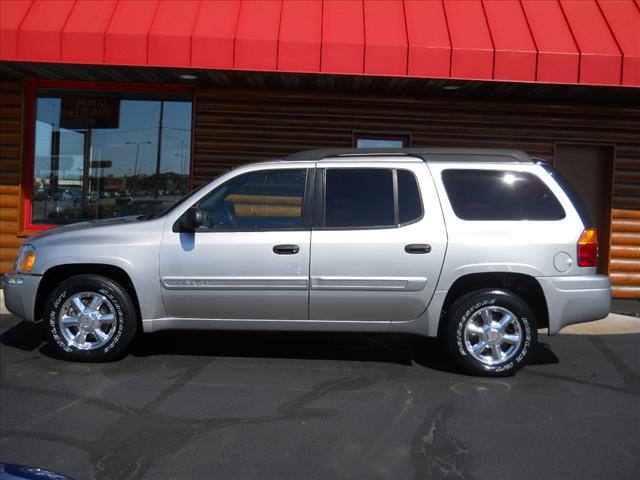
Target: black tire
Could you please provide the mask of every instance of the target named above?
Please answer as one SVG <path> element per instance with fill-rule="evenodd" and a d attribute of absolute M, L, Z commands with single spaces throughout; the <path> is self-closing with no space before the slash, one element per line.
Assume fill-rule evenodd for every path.
<path fill-rule="evenodd" d="M 537 341 L 537 331 L 536 320 L 530 307 L 518 295 L 502 290 L 479 290 L 466 295 L 454 302 L 449 313 L 445 340 L 448 351 L 454 362 L 467 373 L 488 377 L 500 377 L 512 375 L 526 364 L 535 348 Z M 505 327 L 498 326 L 502 319 Z"/>
<path fill-rule="evenodd" d="M 97 275 L 78 275 L 65 280 L 54 289 L 45 305 L 44 316 L 47 335 L 57 352 L 62 358 L 75 361 L 96 362 L 113 360 L 123 355 L 138 331 L 137 311 L 129 293 L 122 285 L 111 279 Z M 98 308 L 93 310 L 89 309 L 84 312 L 96 312 L 93 317 L 88 313 L 82 315 L 78 313 L 79 307 L 74 307 L 74 300 L 78 299 L 88 307 L 91 299 L 100 297 L 102 302 Z M 83 343 L 74 341 L 73 335 L 84 331 L 86 322 L 86 332 Z M 62 327 L 61 314 L 73 321 L 66 327 Z M 71 317 L 78 316 L 77 321 Z"/>

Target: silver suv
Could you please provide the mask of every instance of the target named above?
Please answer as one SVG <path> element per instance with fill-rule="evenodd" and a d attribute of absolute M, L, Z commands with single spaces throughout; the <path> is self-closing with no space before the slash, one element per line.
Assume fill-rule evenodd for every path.
<path fill-rule="evenodd" d="M 454 361 L 467 372 L 488 376 L 510 375 L 528 361 L 537 341 L 537 329 L 545 326 L 552 335 L 568 324 L 603 318 L 610 309 L 610 284 L 607 276 L 597 275 L 597 236 L 586 210 L 569 185 L 548 166 L 519 151 L 464 149 L 406 149 L 398 150 L 320 150 L 297 153 L 279 161 L 246 165 L 228 172 L 196 190 L 163 213 L 74 224 L 27 238 L 19 253 L 14 272 L 3 278 L 7 309 L 25 320 L 44 320 L 49 337 L 64 358 L 99 362 L 121 356 L 137 333 L 170 329 L 216 329 L 399 332 L 441 337 Z"/>

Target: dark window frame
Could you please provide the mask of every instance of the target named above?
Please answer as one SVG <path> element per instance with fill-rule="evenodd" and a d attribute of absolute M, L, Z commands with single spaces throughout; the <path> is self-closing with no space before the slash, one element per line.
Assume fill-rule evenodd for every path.
<path fill-rule="evenodd" d="M 302 225 L 294 227 L 280 227 L 255 229 L 237 228 L 214 229 L 208 228 L 200 228 L 195 231 L 202 234 L 214 233 L 252 233 L 282 231 L 310 231 L 312 227 L 313 208 L 314 200 L 314 191 L 316 171 L 314 167 L 284 168 L 272 169 L 255 170 L 232 177 L 212 190 L 196 202 L 191 205 L 191 207 L 199 206 L 201 202 L 206 200 L 220 189 L 232 182 L 245 175 L 260 172 L 291 171 L 304 170 L 306 174 L 303 197 L 302 211 L 301 213 Z M 181 215 L 173 225 L 173 231 L 177 232 L 181 231 L 180 224 L 182 217 Z"/>
<path fill-rule="evenodd" d="M 405 227 L 419 222 L 423 220 L 425 216 L 425 206 L 418 179 L 412 170 L 400 168 L 378 167 L 374 167 L 354 168 L 350 166 L 338 167 L 317 168 L 316 172 L 314 202 L 313 217 L 313 230 L 326 231 L 378 230 L 387 229 L 396 229 Z M 394 214 L 394 224 L 386 225 L 364 226 L 329 227 L 325 225 L 326 189 L 326 171 L 329 170 L 386 170 L 391 171 L 393 184 Z M 419 217 L 407 222 L 399 223 L 399 201 L 397 175 L 397 170 L 402 170 L 411 174 L 416 184 L 421 208 L 421 214 Z"/>

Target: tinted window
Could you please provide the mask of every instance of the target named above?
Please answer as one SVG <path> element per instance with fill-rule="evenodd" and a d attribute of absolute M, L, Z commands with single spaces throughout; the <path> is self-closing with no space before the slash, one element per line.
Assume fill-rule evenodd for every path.
<path fill-rule="evenodd" d="M 203 213 L 203 229 L 224 230 L 273 230 L 297 228 L 302 227 L 302 213 L 306 176 L 306 169 L 295 170 L 270 170 L 247 173 L 231 180 L 220 187 L 200 202 L 199 206 Z"/>
<path fill-rule="evenodd" d="M 415 176 L 410 172 L 406 170 L 398 170 L 397 173 L 399 210 L 399 223 L 402 224 L 412 222 L 420 218 L 423 214 L 422 203 Z"/>
<path fill-rule="evenodd" d="M 537 177 L 529 173 L 510 171 L 468 170 L 447 170 L 443 172 L 443 181 L 451 204 L 456 215 L 460 218 L 466 220 L 558 220 L 565 217 L 565 212 L 557 199 L 544 183 Z"/>
<path fill-rule="evenodd" d="M 325 227 L 361 227 L 394 226 L 394 207 L 392 171 L 387 169 L 328 169 L 326 175 Z"/>

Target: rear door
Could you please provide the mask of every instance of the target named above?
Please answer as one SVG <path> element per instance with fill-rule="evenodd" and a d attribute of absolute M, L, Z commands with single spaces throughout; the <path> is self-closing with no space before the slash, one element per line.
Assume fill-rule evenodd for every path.
<path fill-rule="evenodd" d="M 365 163 L 339 161 L 318 163 L 316 175 L 316 194 L 310 270 L 311 280 L 309 320 L 394 321 L 406 321 L 416 318 L 426 309 L 435 290 L 446 248 L 446 230 L 429 170 L 423 161 Z"/>

